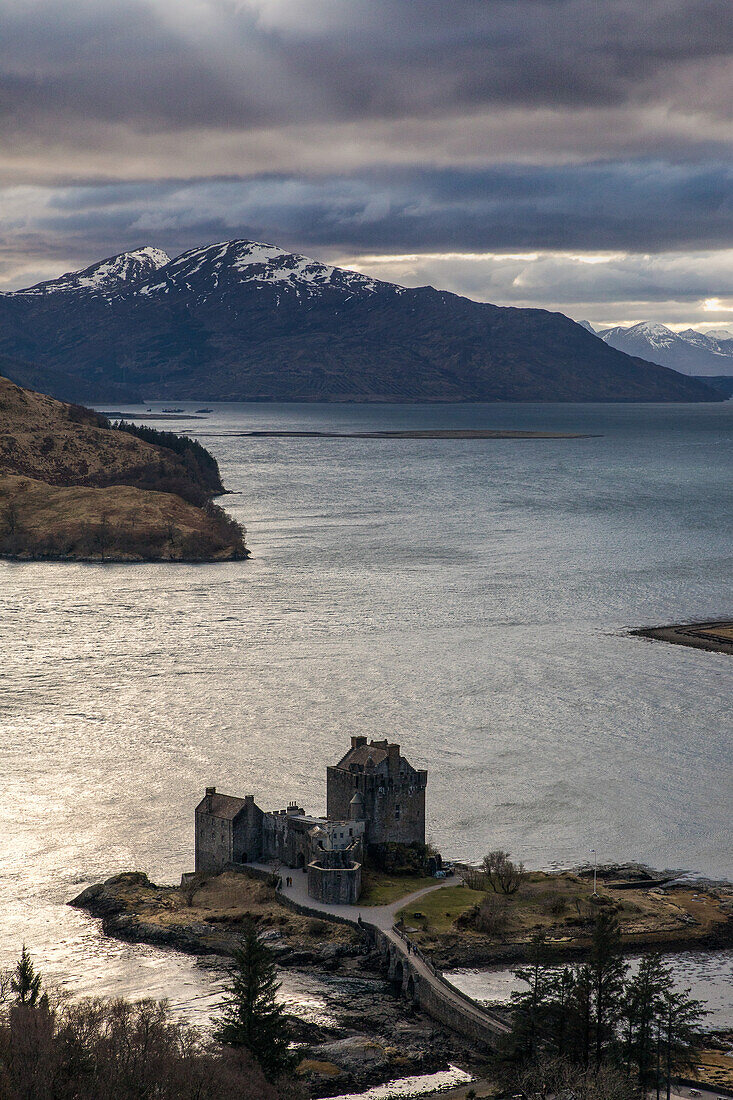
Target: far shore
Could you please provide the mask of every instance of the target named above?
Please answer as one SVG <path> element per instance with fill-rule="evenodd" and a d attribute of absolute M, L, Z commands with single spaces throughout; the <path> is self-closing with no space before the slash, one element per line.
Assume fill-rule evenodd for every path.
<path fill-rule="evenodd" d="M 639 636 L 704 650 L 733 655 L 733 620 L 727 619 L 665 626 L 640 628 L 630 631 L 632 635 Z"/>
<path fill-rule="evenodd" d="M 229 437 L 278 438 L 345 438 L 368 439 L 463 439 L 467 440 L 488 439 L 584 439 L 598 437 L 583 433 L 569 433 L 532 431 L 479 429 L 427 429 L 421 430 L 338 431 L 302 430 L 253 430 L 209 433 Z"/>

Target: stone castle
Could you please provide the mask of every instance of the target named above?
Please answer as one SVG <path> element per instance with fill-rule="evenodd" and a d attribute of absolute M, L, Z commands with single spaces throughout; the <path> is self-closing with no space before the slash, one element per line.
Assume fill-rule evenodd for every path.
<path fill-rule="evenodd" d="M 394 842 L 404 844 L 425 844 L 425 794 L 428 771 L 414 769 L 401 754 L 399 745 L 358 736 L 351 738 L 351 748 L 336 765 L 327 767 L 327 817 L 310 817 L 294 802 L 282 810 L 264 811 L 258 807 L 252 794 L 241 798 L 218 793 L 214 787 L 209 787 L 195 811 L 195 871 L 216 874 L 229 864 L 277 862 L 308 873 L 308 895 L 326 903 L 355 904 L 361 892 L 361 869 L 367 845 Z"/>

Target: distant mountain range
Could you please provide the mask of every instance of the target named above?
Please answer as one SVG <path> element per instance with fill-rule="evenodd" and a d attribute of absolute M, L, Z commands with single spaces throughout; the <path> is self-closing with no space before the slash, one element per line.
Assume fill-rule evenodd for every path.
<path fill-rule="evenodd" d="M 582 326 L 616 349 L 690 375 L 703 376 L 713 376 L 733 375 L 733 330 L 722 328 L 703 333 L 690 328 L 676 333 L 662 324 L 645 321 L 628 327 L 620 326 L 596 330 L 588 321 L 580 321 Z"/>
<path fill-rule="evenodd" d="M 535 309 L 501 308 L 426 287 L 408 289 L 296 255 L 271 245 L 235 240 L 191 250 L 174 259 L 152 246 L 121 254 L 84 269 L 0 297 L 0 353 L 21 364 L 23 385 L 34 385 L 30 372 L 37 371 L 38 385 L 57 396 L 101 402 L 139 399 L 393 401 L 700 401 L 719 400 L 720 395 L 698 381 L 616 350 L 561 314 Z M 12 379 L 19 375 L 7 358 L 3 370 Z"/>

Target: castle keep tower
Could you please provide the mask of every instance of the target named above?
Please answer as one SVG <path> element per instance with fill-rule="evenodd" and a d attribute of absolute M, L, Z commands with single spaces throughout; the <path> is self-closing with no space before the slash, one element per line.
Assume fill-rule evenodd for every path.
<path fill-rule="evenodd" d="M 365 839 L 372 844 L 395 842 L 404 844 L 425 843 L 425 793 L 427 782 L 427 771 L 414 769 L 400 753 L 400 746 L 384 740 L 367 742 L 367 737 L 355 736 L 351 738 L 351 748 L 337 765 L 327 767 L 327 817 L 332 820 L 356 820 L 362 817 L 365 823 Z"/>

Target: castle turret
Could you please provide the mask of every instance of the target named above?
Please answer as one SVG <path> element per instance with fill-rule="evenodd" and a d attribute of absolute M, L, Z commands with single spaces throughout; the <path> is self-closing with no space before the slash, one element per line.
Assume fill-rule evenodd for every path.
<path fill-rule="evenodd" d="M 364 800 L 361 793 L 358 789 L 351 799 L 349 805 L 349 820 L 356 821 L 364 820 L 365 815 Z"/>

